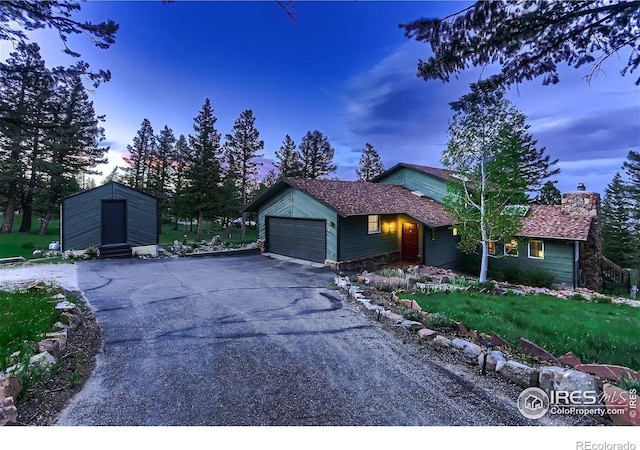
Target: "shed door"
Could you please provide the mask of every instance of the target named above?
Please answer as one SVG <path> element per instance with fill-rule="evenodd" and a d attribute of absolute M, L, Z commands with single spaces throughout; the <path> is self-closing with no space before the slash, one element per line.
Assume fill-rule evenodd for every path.
<path fill-rule="evenodd" d="M 324 263 L 326 252 L 326 240 L 325 229 L 326 225 L 324 220 L 296 219 L 292 218 L 268 217 L 266 226 L 267 251 L 274 253 L 315 262 Z"/>
<path fill-rule="evenodd" d="M 126 200 L 102 200 L 102 245 L 126 243 L 127 241 L 126 224 Z"/>

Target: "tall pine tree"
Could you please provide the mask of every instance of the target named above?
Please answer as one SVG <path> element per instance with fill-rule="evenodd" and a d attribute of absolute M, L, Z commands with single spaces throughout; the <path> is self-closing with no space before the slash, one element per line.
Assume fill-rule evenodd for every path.
<path fill-rule="evenodd" d="M 384 167 L 377 150 L 369 143 L 366 144 L 362 151 L 362 155 L 359 161 L 359 169 L 356 170 L 357 180 L 360 181 L 370 181 L 377 176 L 384 172 Z"/>
<path fill-rule="evenodd" d="M 605 189 L 602 205 L 603 254 L 617 264 L 623 267 L 628 267 L 632 262 L 632 257 L 634 244 L 632 240 L 633 235 L 631 218 L 632 204 L 627 187 L 624 182 L 619 172 L 616 172 L 612 180 Z"/>
<path fill-rule="evenodd" d="M 217 119 L 214 115 L 210 100 L 207 98 L 194 122 L 194 135 L 189 135 L 190 151 L 186 159 L 187 163 L 187 168 L 185 176 L 186 188 L 186 194 L 193 216 L 197 217 L 197 224 L 196 238 L 199 242 L 202 237 L 202 228 L 205 215 L 214 213 L 221 201 L 220 194 L 220 165 L 221 147 L 220 142 L 221 136 L 215 128 Z"/>
<path fill-rule="evenodd" d="M 127 146 L 128 155 L 122 158 L 129 165 L 125 170 L 125 184 L 136 189 L 146 191 L 150 164 L 154 157 L 156 149 L 156 140 L 152 126 L 149 120 L 145 118 L 141 124 L 141 126 L 133 140 L 132 145 Z"/>
<path fill-rule="evenodd" d="M 302 162 L 301 176 L 305 178 L 323 178 L 332 172 L 336 171 L 337 167 L 333 162 L 335 151 L 331 146 L 327 138 L 320 131 L 316 130 L 312 132 L 310 131 L 303 137 L 299 146 Z"/>
<path fill-rule="evenodd" d="M 150 163 L 147 186 L 146 192 L 156 197 L 159 201 L 160 210 L 164 214 L 168 206 L 168 201 L 172 194 L 172 187 L 171 180 L 173 175 L 175 160 L 175 147 L 176 139 L 171 129 L 166 124 L 156 139 L 155 151 L 152 156 Z"/>
<path fill-rule="evenodd" d="M 560 190 L 555 186 L 554 182 L 549 180 L 544 184 L 542 188 L 539 192 L 535 200 L 535 204 L 546 205 L 561 205 L 562 196 Z"/>
<path fill-rule="evenodd" d="M 297 177 L 301 175 L 302 171 L 302 158 L 300 154 L 296 149 L 295 141 L 288 135 L 286 135 L 280 148 L 275 154 L 276 158 L 275 166 L 278 168 L 280 177 Z"/>

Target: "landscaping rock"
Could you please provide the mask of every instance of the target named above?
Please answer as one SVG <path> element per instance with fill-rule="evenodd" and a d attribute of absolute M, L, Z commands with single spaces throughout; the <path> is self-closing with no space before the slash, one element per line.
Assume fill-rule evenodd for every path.
<path fill-rule="evenodd" d="M 505 362 L 497 361 L 495 370 L 503 376 L 515 384 L 524 387 L 533 387 L 538 386 L 539 380 L 539 374 L 537 370 L 526 365 L 513 360 L 509 360 Z"/>
<path fill-rule="evenodd" d="M 407 299 L 403 299 L 402 302 L 405 308 L 410 309 L 411 309 L 412 305 L 412 301 Z"/>
<path fill-rule="evenodd" d="M 9 423 L 16 423 L 17 419 L 17 411 L 12 397 L 8 397 L 0 400 L 0 426 L 3 426 Z"/>
<path fill-rule="evenodd" d="M 84 320 L 82 316 L 72 311 L 64 311 L 60 317 L 61 321 L 67 324 L 70 328 L 75 329 L 83 324 Z"/>
<path fill-rule="evenodd" d="M 391 311 L 386 310 L 382 312 L 382 315 L 391 321 L 395 323 L 402 320 L 404 318 L 403 317 Z"/>
<path fill-rule="evenodd" d="M 603 386 L 603 395 L 607 409 L 621 411 L 623 412 L 619 414 L 610 414 L 609 416 L 615 425 L 628 426 L 640 426 L 640 414 L 638 414 L 638 410 L 640 410 L 640 406 L 636 404 L 631 405 L 629 400 L 630 400 L 631 393 L 611 384 L 605 383 Z"/>
<path fill-rule="evenodd" d="M 570 366 L 576 368 L 576 366 L 582 364 L 580 360 L 573 352 L 570 351 L 565 354 L 559 357 L 558 356 L 558 361 L 563 364 L 569 365 Z"/>
<path fill-rule="evenodd" d="M 37 344 L 37 348 L 39 353 L 48 352 L 54 359 L 56 363 L 60 361 L 62 354 L 59 341 L 52 339 L 48 339 L 41 341 Z"/>
<path fill-rule="evenodd" d="M 411 331 L 417 331 L 423 328 L 423 324 L 420 322 L 408 320 L 402 320 L 400 324 L 402 326 L 408 330 Z"/>
<path fill-rule="evenodd" d="M 628 379 L 635 380 L 640 380 L 640 373 L 624 366 L 612 365 L 586 364 L 579 364 L 574 367 L 576 370 L 612 380 Z"/>
<path fill-rule="evenodd" d="M 483 352 L 480 346 L 476 344 L 462 339 L 456 338 L 451 341 L 451 345 L 459 349 L 463 350 L 464 354 L 468 357 L 474 360 Z"/>
<path fill-rule="evenodd" d="M 57 361 L 55 359 L 51 354 L 45 351 L 46 352 L 39 353 L 31 357 L 29 363 L 29 369 L 38 368 L 47 368 L 55 365 Z"/>
<path fill-rule="evenodd" d="M 491 332 L 489 341 L 494 345 L 503 347 L 509 345 L 509 343 L 500 336 L 497 334 L 493 332 Z"/>
<path fill-rule="evenodd" d="M 0 374 L 0 401 L 4 399 L 10 397 L 17 398 L 22 388 L 21 384 L 18 378 L 12 374 L 9 373 L 5 374 Z"/>
<path fill-rule="evenodd" d="M 429 340 L 433 340 L 436 336 L 437 338 L 437 332 L 433 330 L 427 328 L 423 328 L 419 330 L 418 331 L 418 336 L 422 339 Z"/>
<path fill-rule="evenodd" d="M 411 305 L 411 309 L 415 310 L 419 312 L 422 312 L 422 309 L 418 303 L 414 300 L 413 300 Z"/>
<path fill-rule="evenodd" d="M 539 387 L 548 393 L 552 391 L 584 392 L 587 391 L 598 391 L 598 384 L 596 378 L 586 373 L 571 369 L 567 369 L 560 367 L 551 366 L 541 368 L 539 372 Z M 574 394 L 579 398 L 582 397 L 578 394 Z"/>
<path fill-rule="evenodd" d="M 555 362 L 557 362 L 557 358 L 552 354 L 543 348 L 532 342 L 524 338 L 520 338 L 521 348 L 522 352 L 540 358 L 540 359 Z"/>
<path fill-rule="evenodd" d="M 63 329 L 58 331 L 46 333 L 45 335 L 46 339 L 53 339 L 58 341 L 60 345 L 60 350 L 64 350 L 65 347 L 68 339 L 67 329 Z"/>
<path fill-rule="evenodd" d="M 440 335 L 438 335 L 433 339 L 432 343 L 436 344 L 443 347 L 450 347 L 452 341 L 444 336 Z"/>
<path fill-rule="evenodd" d="M 487 355 L 486 364 L 486 370 L 496 371 L 496 366 L 499 361 L 506 362 L 506 359 L 503 353 L 499 351 L 492 351 Z M 478 357 L 478 366 L 482 367 L 484 360 L 485 355 L 481 353 Z"/>
<path fill-rule="evenodd" d="M 66 301 L 60 301 L 55 307 L 56 310 L 61 311 L 71 311 L 75 309 L 77 306 L 73 303 Z"/>
<path fill-rule="evenodd" d="M 468 331 L 464 324 L 460 322 L 456 322 L 456 327 L 458 331 L 462 336 L 466 336 L 468 335 Z"/>

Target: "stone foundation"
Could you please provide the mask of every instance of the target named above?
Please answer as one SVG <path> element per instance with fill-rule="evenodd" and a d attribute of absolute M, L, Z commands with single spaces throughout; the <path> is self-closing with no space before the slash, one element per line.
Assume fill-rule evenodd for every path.
<path fill-rule="evenodd" d="M 338 271 L 352 271 L 361 272 L 365 270 L 375 270 L 390 264 L 401 260 L 401 253 L 399 251 L 380 254 L 355 260 L 343 261 L 338 262 L 326 260 L 324 264 L 328 266 L 332 269 Z"/>

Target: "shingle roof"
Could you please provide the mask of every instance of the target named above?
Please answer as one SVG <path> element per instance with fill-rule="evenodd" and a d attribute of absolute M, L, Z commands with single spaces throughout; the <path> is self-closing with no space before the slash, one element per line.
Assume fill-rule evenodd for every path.
<path fill-rule="evenodd" d="M 576 240 L 585 241 L 587 240 L 591 223 L 591 218 L 587 217 L 575 217 L 570 215 L 562 210 L 561 206 L 549 205 L 532 205 L 528 215 L 523 220 L 523 226 L 517 236 Z"/>
<path fill-rule="evenodd" d="M 408 168 L 425 174 L 430 175 L 443 180 L 448 180 L 450 176 L 450 171 L 440 168 L 406 163 L 402 163 L 402 162 L 395 165 L 378 176 L 371 180 L 375 182 L 381 178 L 402 168 Z"/>
<path fill-rule="evenodd" d="M 431 227 L 449 226 L 454 223 L 453 219 L 440 203 L 428 198 L 416 196 L 402 186 L 363 182 L 293 178 L 284 178 L 284 182 L 308 194 L 332 209 L 343 217 L 373 214 L 405 214 Z"/>

